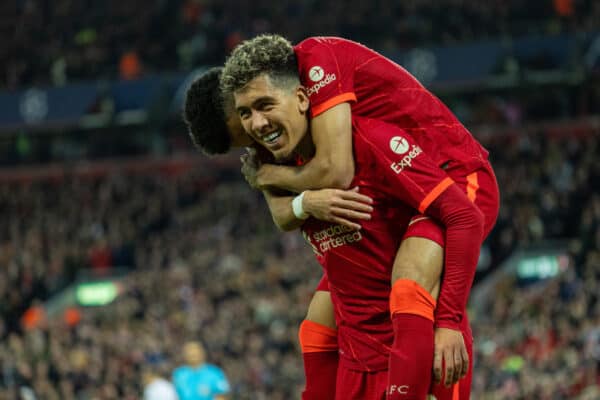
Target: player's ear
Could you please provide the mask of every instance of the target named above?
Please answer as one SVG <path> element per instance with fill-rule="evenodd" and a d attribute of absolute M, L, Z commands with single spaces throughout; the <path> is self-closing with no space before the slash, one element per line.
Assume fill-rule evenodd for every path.
<path fill-rule="evenodd" d="M 310 101 L 305 87 L 301 85 L 299 85 L 296 90 L 296 94 L 298 102 L 298 108 L 301 114 L 302 114 L 306 113 L 309 108 L 310 104 Z"/>

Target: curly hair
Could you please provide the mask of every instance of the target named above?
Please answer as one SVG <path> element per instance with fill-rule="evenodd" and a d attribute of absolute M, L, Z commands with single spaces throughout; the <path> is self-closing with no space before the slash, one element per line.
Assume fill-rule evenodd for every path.
<path fill-rule="evenodd" d="M 221 77 L 221 89 L 224 94 L 231 93 L 241 89 L 258 76 L 266 73 L 274 83 L 282 87 L 299 84 L 297 64 L 296 58 L 292 44 L 282 36 L 264 34 L 243 42 L 235 48 L 225 63 Z"/>
<path fill-rule="evenodd" d="M 186 95 L 183 113 L 183 119 L 187 126 L 189 134 L 195 146 L 205 153 L 210 155 L 227 153 L 231 147 L 231 137 L 225 119 L 224 102 L 219 87 L 219 81 L 223 68 L 219 67 L 215 67 L 210 69 L 195 80 L 188 89 Z"/>

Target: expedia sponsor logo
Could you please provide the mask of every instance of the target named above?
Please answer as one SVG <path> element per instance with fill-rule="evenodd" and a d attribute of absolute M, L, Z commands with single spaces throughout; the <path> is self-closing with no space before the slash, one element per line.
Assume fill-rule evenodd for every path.
<path fill-rule="evenodd" d="M 422 153 L 422 149 L 417 145 L 413 145 L 410 151 L 398 162 L 393 162 L 390 166 L 393 171 L 398 174 L 402 172 L 406 168 L 412 166 L 412 162 L 418 155 Z"/>
<path fill-rule="evenodd" d="M 308 77 L 314 82 L 317 82 L 324 78 L 324 71 L 322 67 L 318 66 L 313 66 L 309 71 Z"/>
<path fill-rule="evenodd" d="M 406 153 L 409 149 L 409 145 L 408 141 L 404 138 L 400 136 L 394 136 L 390 141 L 390 148 L 394 153 L 398 154 L 402 154 Z"/>
<path fill-rule="evenodd" d="M 341 225 L 332 225 L 325 229 L 314 232 L 309 235 L 303 232 L 303 236 L 307 239 L 316 255 L 322 256 L 326 252 L 332 249 L 360 241 L 362 238 L 360 231 L 355 231 L 348 227 Z"/>
<path fill-rule="evenodd" d="M 337 79 L 335 74 L 327 74 L 324 79 L 323 79 L 307 89 L 307 95 L 310 96 L 314 94 L 317 94 L 321 89 Z"/>

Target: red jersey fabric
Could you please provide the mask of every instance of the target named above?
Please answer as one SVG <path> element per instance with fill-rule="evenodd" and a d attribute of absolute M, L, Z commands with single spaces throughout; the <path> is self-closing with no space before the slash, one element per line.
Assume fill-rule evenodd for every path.
<path fill-rule="evenodd" d="M 421 85 L 413 76 L 400 66 L 376 52 L 358 43 L 346 39 L 331 37 L 313 37 L 303 41 L 294 48 L 297 57 L 300 79 L 305 86 L 311 102 L 311 113 L 313 117 L 342 102 L 350 102 L 353 116 L 365 117 L 385 121 L 398 127 L 413 138 L 420 152 L 425 153 L 429 162 L 429 166 L 442 167 L 451 176 L 465 176 L 479 169 L 488 167 L 487 152 L 439 99 Z M 453 277 L 444 281 L 436 315 L 443 322 L 443 326 L 458 329 L 473 276 L 481 238 L 473 239 L 476 225 L 480 223 L 481 215 L 471 215 L 472 207 L 461 198 L 462 210 L 456 210 L 458 204 L 447 204 L 448 198 L 460 198 L 459 189 L 453 188 L 450 194 L 446 193 L 429 214 L 435 217 L 447 228 L 446 245 L 445 274 Z M 437 197 L 451 185 L 452 179 L 440 181 L 438 187 L 431 187 L 431 179 L 436 176 L 429 168 L 426 174 L 413 173 L 411 179 L 403 179 L 396 189 L 404 192 L 405 200 L 413 207 L 423 213 Z M 386 175 L 390 175 L 390 168 L 401 172 L 412 159 L 413 151 L 412 146 L 403 157 L 391 158 L 387 161 L 397 160 L 386 171 Z M 389 147 L 387 137 L 378 138 L 378 129 L 368 134 L 368 140 L 374 143 L 380 141 L 383 148 Z M 442 219 L 441 210 L 447 215 L 450 208 L 457 212 L 450 218 Z M 405 146 L 405 142 L 397 142 L 399 151 Z M 459 296 L 453 300 L 445 297 L 452 294 Z"/>
<path fill-rule="evenodd" d="M 342 226 L 309 218 L 302 227 L 303 235 L 312 247 L 329 280 L 329 288 L 335 308 L 341 362 L 345 368 L 366 371 L 386 370 L 390 346 L 393 341 L 393 330 L 389 314 L 389 301 L 391 273 L 395 256 L 401 240 L 411 218 L 420 209 L 426 212 L 429 207 L 453 182 L 420 147 L 413 137 L 401 129 L 381 121 L 355 117 L 353 123 L 354 156 L 356 161 L 356 170 L 352 186 L 360 186 L 360 192 L 372 198 L 374 210 L 369 221 L 362 221 L 362 230 L 354 232 Z"/>
<path fill-rule="evenodd" d="M 422 148 L 438 166 L 446 165 L 450 168 L 461 168 L 466 173 L 472 172 L 486 162 L 488 153 L 440 100 L 425 88 L 405 69 L 378 53 L 356 42 L 336 37 L 311 37 L 299 43 L 294 49 L 298 62 L 300 81 L 306 86 L 311 103 L 311 113 L 313 117 L 334 106 L 343 102 L 350 102 L 353 115 L 377 119 L 394 124 L 410 133 Z"/>

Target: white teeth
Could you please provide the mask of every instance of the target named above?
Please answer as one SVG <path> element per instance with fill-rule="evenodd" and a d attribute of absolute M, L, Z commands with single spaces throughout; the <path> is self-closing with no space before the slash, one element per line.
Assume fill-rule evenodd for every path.
<path fill-rule="evenodd" d="M 276 131 L 272 133 L 264 136 L 262 138 L 263 141 L 268 143 L 271 142 L 275 141 L 281 134 L 281 132 L 280 131 Z"/>

